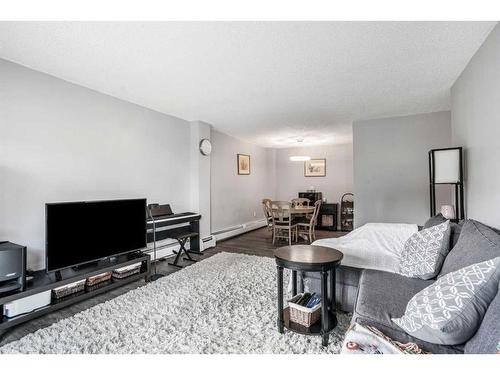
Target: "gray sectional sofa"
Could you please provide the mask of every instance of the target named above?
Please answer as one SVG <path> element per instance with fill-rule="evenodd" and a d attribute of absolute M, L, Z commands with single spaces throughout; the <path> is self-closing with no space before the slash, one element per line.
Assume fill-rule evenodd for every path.
<path fill-rule="evenodd" d="M 423 350 L 435 353 L 495 353 L 500 352 L 500 291 L 490 305 L 475 335 L 467 342 L 460 345 L 451 346 L 435 344 L 420 340 L 409 335 L 393 322 L 391 318 L 398 318 L 404 315 L 407 303 L 418 292 L 432 284 L 436 280 L 425 280 L 407 277 L 393 273 L 375 270 L 363 270 L 341 267 L 337 273 L 336 295 L 339 308 L 344 311 L 353 312 L 352 322 L 373 326 L 391 338 L 404 343 L 409 342 L 416 342 Z M 473 264 L 500 256 L 500 231 L 473 220 L 467 220 L 458 224 L 453 223 L 450 240 L 450 251 L 444 261 L 439 277 L 467 266 Z M 439 215 L 428 220 L 423 228 L 427 228 L 446 220 Z M 310 289 L 315 290 L 318 282 L 313 275 L 306 275 L 306 285 L 308 281 Z"/>
<path fill-rule="evenodd" d="M 359 282 L 357 299 L 355 304 L 352 322 L 374 326 L 388 336 L 400 342 L 415 342 L 424 350 L 434 353 L 495 353 L 500 350 L 500 325 L 499 321 L 500 313 L 500 291 L 489 307 L 474 337 L 464 344 L 451 346 L 428 343 L 410 336 L 394 323 L 390 319 L 401 317 L 404 313 L 408 302 L 419 291 L 432 284 L 436 280 L 425 280 L 410 278 L 397 274 L 373 270 L 363 270 Z M 494 258 L 500 256 L 500 232 L 474 220 L 469 220 L 452 226 L 451 249 L 444 262 L 439 276 L 455 271 L 469 265 Z M 429 227 L 444 219 L 439 216 L 428 221 L 424 227 Z"/>

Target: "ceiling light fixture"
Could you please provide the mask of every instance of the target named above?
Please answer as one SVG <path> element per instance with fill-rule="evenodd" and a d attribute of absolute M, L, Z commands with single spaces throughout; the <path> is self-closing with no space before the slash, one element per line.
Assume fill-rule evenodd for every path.
<path fill-rule="evenodd" d="M 291 156 L 290 159 L 292 161 L 307 161 L 311 160 L 311 157 L 309 156 Z"/>
<path fill-rule="evenodd" d="M 309 161 L 311 159 L 310 156 L 291 156 L 290 159 L 292 161 Z M 300 137 L 296 139 L 298 143 L 302 143 L 304 140 L 304 139 Z"/>

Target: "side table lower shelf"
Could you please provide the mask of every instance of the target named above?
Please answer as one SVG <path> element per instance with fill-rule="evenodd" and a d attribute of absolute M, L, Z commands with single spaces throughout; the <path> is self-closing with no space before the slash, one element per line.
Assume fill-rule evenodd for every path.
<path fill-rule="evenodd" d="M 322 326 L 321 318 L 315 323 L 309 327 L 304 326 L 297 323 L 291 322 L 289 318 L 289 307 L 283 309 L 284 327 L 289 330 L 297 333 L 307 335 L 318 336 L 329 333 L 334 330 L 337 325 L 337 321 L 336 314 L 328 312 L 328 320 L 326 333 L 321 331 L 321 324 Z"/>

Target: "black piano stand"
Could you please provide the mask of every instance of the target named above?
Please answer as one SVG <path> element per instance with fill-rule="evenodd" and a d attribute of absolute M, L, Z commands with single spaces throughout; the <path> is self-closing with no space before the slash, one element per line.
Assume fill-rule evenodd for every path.
<path fill-rule="evenodd" d="M 183 252 L 186 256 L 182 259 L 193 262 L 197 262 L 197 260 L 193 259 L 190 255 L 188 250 L 185 247 L 187 240 L 193 237 L 196 237 L 200 234 L 192 232 L 187 232 L 189 233 L 184 233 L 174 237 L 179 243 L 180 247 L 179 251 L 175 251 L 173 252 L 177 255 L 176 256 L 173 262 L 167 264 L 180 268 L 184 267 L 178 264 L 178 263 Z"/>

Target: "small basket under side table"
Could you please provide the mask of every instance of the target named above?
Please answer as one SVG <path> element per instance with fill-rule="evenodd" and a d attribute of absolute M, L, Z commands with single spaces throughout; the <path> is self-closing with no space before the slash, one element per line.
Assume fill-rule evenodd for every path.
<path fill-rule="evenodd" d="M 330 332 L 337 326 L 335 291 L 335 274 L 336 268 L 340 265 L 343 255 L 340 251 L 328 247 L 307 245 L 295 245 L 278 248 L 274 253 L 275 259 L 277 266 L 278 310 L 278 316 L 277 323 L 279 332 L 283 333 L 285 328 L 297 333 L 309 335 L 322 335 L 322 345 L 327 346 Z M 289 308 L 284 308 L 283 281 L 283 268 L 292 269 L 292 294 L 297 295 L 297 271 L 302 272 L 319 272 L 321 275 L 321 319 L 310 327 L 306 327 L 290 321 L 289 316 Z M 328 289 L 328 281 L 331 285 Z"/>

